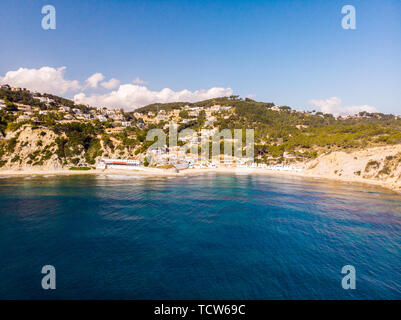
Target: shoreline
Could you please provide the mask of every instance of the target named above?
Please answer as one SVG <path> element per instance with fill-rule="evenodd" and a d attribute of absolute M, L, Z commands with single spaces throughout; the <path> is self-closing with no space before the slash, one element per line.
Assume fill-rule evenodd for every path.
<path fill-rule="evenodd" d="M 392 190 L 397 193 L 401 194 L 401 186 L 397 184 L 391 183 L 384 181 L 359 178 L 360 177 L 351 178 L 322 175 L 306 170 L 298 172 L 292 171 L 276 171 L 257 168 L 214 168 L 192 169 L 186 169 L 176 172 L 172 169 L 147 168 L 147 171 L 142 170 L 96 169 L 85 171 L 60 169 L 62 170 L 8 170 L 0 171 L 0 177 L 8 177 L 13 178 L 17 177 L 48 176 L 64 176 L 87 175 L 103 175 L 107 174 L 114 175 L 137 176 L 152 177 L 180 177 L 213 173 L 216 174 L 253 174 L 260 175 L 283 176 L 292 176 L 310 179 L 333 181 L 344 183 L 359 184 L 379 187 Z"/>

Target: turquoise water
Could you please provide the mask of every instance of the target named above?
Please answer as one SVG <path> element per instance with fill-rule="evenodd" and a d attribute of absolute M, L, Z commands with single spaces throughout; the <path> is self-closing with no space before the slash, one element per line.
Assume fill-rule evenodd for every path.
<path fill-rule="evenodd" d="M 385 190 L 371 187 L 282 177 L 247 175 L 211 175 L 155 179 L 118 176 L 95 176 L 12 178 L 0 179 L 0 299 L 42 299 L 46 298 L 79 299 L 401 299 L 401 196 Z M 57 273 L 57 289 L 45 291 L 41 287 L 41 267 L 48 264 L 53 265 Z M 356 290 L 343 290 L 341 284 L 341 268 L 349 263 L 356 268 Z"/>

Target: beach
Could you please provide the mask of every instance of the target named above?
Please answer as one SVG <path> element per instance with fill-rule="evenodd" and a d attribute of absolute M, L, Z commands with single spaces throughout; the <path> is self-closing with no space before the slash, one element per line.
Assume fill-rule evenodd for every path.
<path fill-rule="evenodd" d="M 142 167 L 137 170 L 133 169 L 129 170 L 109 169 L 75 170 L 62 169 L 58 170 L 43 170 L 37 169 L 15 170 L 6 170 L 0 171 L 0 177 L 31 176 L 54 176 L 58 175 L 63 176 L 88 175 L 118 175 L 133 176 L 156 177 L 173 177 L 209 174 L 233 174 L 244 175 L 248 174 L 259 175 L 292 176 L 302 177 L 306 179 L 330 180 L 345 183 L 349 183 L 371 185 L 377 186 L 392 190 L 401 194 L 401 183 L 395 183 L 390 181 L 370 179 L 359 177 L 340 176 L 333 174 L 329 174 L 311 169 L 305 169 L 301 171 L 280 171 L 258 168 L 219 167 L 217 168 L 200 168 L 179 170 L 171 169 L 147 168 Z"/>

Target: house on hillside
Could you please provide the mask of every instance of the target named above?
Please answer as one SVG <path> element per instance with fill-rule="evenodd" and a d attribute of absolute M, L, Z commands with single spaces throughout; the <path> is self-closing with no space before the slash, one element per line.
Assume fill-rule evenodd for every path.
<path fill-rule="evenodd" d="M 53 102 L 53 100 L 47 97 L 43 97 L 35 96 L 32 98 L 40 100 L 42 103 L 48 103 Z"/>
<path fill-rule="evenodd" d="M 32 107 L 28 105 L 16 104 L 18 106 L 18 110 L 21 111 L 25 111 L 23 112 L 27 111 L 31 111 L 32 109 Z"/>
<path fill-rule="evenodd" d="M 22 115 L 18 117 L 16 121 L 18 122 L 16 123 L 27 121 L 31 120 L 29 119 L 31 118 L 27 115 Z"/>
<path fill-rule="evenodd" d="M 220 111 L 221 106 L 219 105 L 214 105 L 210 107 L 210 109 L 212 112 L 216 112 Z"/>
<path fill-rule="evenodd" d="M 122 127 L 116 127 L 114 128 L 108 128 L 106 129 L 106 133 L 111 134 L 116 134 L 124 132 L 124 128 Z"/>
<path fill-rule="evenodd" d="M 69 107 L 65 106 L 61 106 L 58 110 L 62 112 L 68 112 L 72 109 Z"/>
<path fill-rule="evenodd" d="M 110 118 L 114 120 L 115 121 L 121 121 L 125 120 L 123 115 L 119 114 L 112 114 L 111 116 L 110 114 Z"/>
<path fill-rule="evenodd" d="M 195 110 L 193 111 L 191 111 L 187 114 L 191 117 L 198 117 L 199 113 L 199 111 Z"/>
<path fill-rule="evenodd" d="M 165 115 L 163 115 L 159 114 L 158 116 L 157 114 L 156 120 L 159 121 L 167 121 L 168 119 L 169 118 Z"/>
<path fill-rule="evenodd" d="M 106 122 L 107 120 L 107 118 L 106 117 L 102 115 L 98 115 L 96 118 L 100 121 L 102 122 Z"/>

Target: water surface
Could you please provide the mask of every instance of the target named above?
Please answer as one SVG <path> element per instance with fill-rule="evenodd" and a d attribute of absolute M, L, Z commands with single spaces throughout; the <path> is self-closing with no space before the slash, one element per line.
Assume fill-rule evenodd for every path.
<path fill-rule="evenodd" d="M 249 175 L 208 175 L 156 179 L 152 178 L 118 176 L 24 177 L 0 179 L 0 299 L 7 299 L 286 299 L 401 299 L 401 197 L 391 192 L 373 187 L 307 180 L 299 178 Z M 57 290 L 46 291 L 41 288 L 41 267 L 48 264 L 54 265 L 57 271 Z M 344 290 L 341 286 L 341 267 L 350 264 L 356 267 L 357 274 L 357 290 Z"/>

